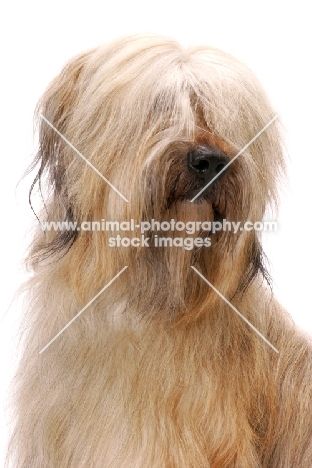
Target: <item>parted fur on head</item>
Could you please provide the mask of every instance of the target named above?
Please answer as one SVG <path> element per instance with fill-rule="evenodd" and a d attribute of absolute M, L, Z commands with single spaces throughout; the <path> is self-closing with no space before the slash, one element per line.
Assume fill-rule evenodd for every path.
<path fill-rule="evenodd" d="M 200 188 L 187 168 L 187 154 L 193 148 L 202 143 L 219 147 L 231 160 L 275 115 L 257 80 L 247 67 L 229 55 L 211 47 L 196 47 L 184 48 L 171 39 L 152 35 L 125 37 L 107 46 L 98 47 L 72 59 L 50 85 L 38 105 L 39 149 L 35 163 L 40 167 L 34 183 L 47 180 L 50 195 L 39 221 L 90 221 L 102 219 L 120 221 L 133 219 L 137 222 L 154 219 L 160 220 L 207 221 L 224 218 L 230 221 L 261 221 L 268 205 L 277 201 L 277 183 L 284 170 L 282 146 L 277 121 L 273 122 L 231 165 L 227 173 L 217 181 L 211 193 L 191 203 L 191 195 Z M 226 232 L 211 235 L 212 245 L 187 251 L 178 247 L 164 248 L 113 248 L 108 246 L 109 232 L 44 232 L 39 231 L 30 258 L 35 268 L 46 261 L 57 261 L 60 270 L 83 303 L 97 292 L 127 264 L 128 269 L 124 274 L 127 278 L 115 293 L 114 300 L 124 300 L 152 318 L 163 313 L 171 319 L 195 319 L 221 301 L 191 269 L 191 264 L 202 271 L 209 281 L 229 299 L 245 289 L 258 274 L 266 275 L 258 233 L 243 231 L 236 235 Z M 128 204 L 42 119 L 42 114 L 75 148 L 129 200 Z"/>

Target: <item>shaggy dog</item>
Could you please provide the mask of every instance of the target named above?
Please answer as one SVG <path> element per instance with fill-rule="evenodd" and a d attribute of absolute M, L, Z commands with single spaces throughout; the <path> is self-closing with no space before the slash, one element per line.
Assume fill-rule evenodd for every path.
<path fill-rule="evenodd" d="M 28 310 L 23 354 L 16 380 L 16 423 L 10 446 L 10 458 L 16 468 L 312 468 L 311 376 L 311 342 L 294 324 L 272 295 L 257 230 L 215 230 L 212 223 L 262 222 L 268 206 L 277 205 L 277 185 L 284 172 L 283 152 L 278 121 L 260 85 L 248 68 L 231 56 L 213 48 L 204 46 L 185 49 L 171 39 L 150 35 L 125 37 L 109 45 L 83 53 L 69 62 L 48 88 L 38 106 L 39 147 L 35 162 L 39 169 L 31 191 L 38 183 L 44 193 L 45 205 L 38 217 L 41 223 L 72 222 L 73 229 L 38 229 L 28 260 L 34 274 L 27 284 Z M 104 224 L 104 230 L 85 229 L 95 221 Z M 182 225 L 198 227 L 198 231 L 181 231 Z"/>

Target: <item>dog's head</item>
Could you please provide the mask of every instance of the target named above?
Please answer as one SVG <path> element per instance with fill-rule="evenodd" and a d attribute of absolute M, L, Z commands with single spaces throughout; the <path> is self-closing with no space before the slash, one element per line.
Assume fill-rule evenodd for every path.
<path fill-rule="evenodd" d="M 225 219 L 232 222 L 262 221 L 267 205 L 277 200 L 276 183 L 284 168 L 278 125 L 275 121 L 255 139 L 256 135 L 274 118 L 274 113 L 262 89 L 249 69 L 229 55 L 210 47 L 196 47 L 185 49 L 171 39 L 155 36 L 134 36 L 124 38 L 109 45 L 92 50 L 71 60 L 49 87 L 39 104 L 39 150 L 36 160 L 40 169 L 34 182 L 43 180 L 45 173 L 52 192 L 46 203 L 48 213 L 44 220 L 77 222 L 108 221 L 134 221 L 136 225 L 152 221 L 207 222 Z M 228 298 L 245 289 L 259 272 L 265 275 L 259 238 L 254 231 L 224 232 L 213 233 L 200 228 L 191 238 L 209 239 L 206 244 L 199 241 L 190 249 L 184 244 L 187 233 L 179 231 L 158 232 L 152 229 L 144 229 L 144 236 L 149 238 L 149 246 L 108 246 L 111 236 L 141 237 L 141 227 L 132 232 L 92 231 L 63 231 L 40 234 L 32 253 L 38 259 L 54 254 L 68 271 L 67 278 L 89 297 L 124 267 L 128 265 L 126 288 L 120 290 L 139 302 L 141 309 L 169 309 L 175 315 L 176 310 L 187 312 L 192 304 L 199 313 L 214 295 L 190 267 L 194 265 Z M 181 237 L 182 241 L 171 246 L 156 246 L 155 239 L 159 237 Z"/>

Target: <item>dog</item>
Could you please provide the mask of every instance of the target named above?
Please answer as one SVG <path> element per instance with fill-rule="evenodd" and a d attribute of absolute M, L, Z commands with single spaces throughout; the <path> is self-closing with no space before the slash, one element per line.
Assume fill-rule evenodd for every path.
<path fill-rule="evenodd" d="M 251 71 L 232 56 L 209 46 L 184 48 L 172 39 L 150 34 L 129 36 L 86 52 L 69 61 L 44 93 L 36 111 L 40 145 L 32 167 L 39 167 L 30 193 L 39 185 L 44 195 L 44 204 L 27 262 L 33 273 L 26 286 L 28 308 L 26 313 L 23 353 L 15 382 L 15 423 L 9 449 L 9 463 L 18 468 L 261 468 L 312 468 L 311 376 L 312 364 L 311 340 L 294 323 L 274 297 L 258 230 L 252 229 L 214 229 L 221 224 L 264 222 L 268 207 L 278 206 L 278 188 L 286 172 L 281 126 L 263 89 Z M 42 229 L 43 223 L 65 222 L 74 229 Z M 95 222 L 102 223 L 104 229 L 81 229 Z"/>

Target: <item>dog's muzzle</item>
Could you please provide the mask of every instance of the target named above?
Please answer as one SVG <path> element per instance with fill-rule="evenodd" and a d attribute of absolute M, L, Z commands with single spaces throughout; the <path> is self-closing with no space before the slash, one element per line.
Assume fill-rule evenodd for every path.
<path fill-rule="evenodd" d="M 224 169 L 230 161 L 227 155 L 217 148 L 201 144 L 197 146 L 189 152 L 187 156 L 188 160 L 188 166 L 191 171 L 194 174 L 206 184 L 210 182 L 213 179 L 221 172 L 220 177 L 224 175 L 228 168 Z"/>

